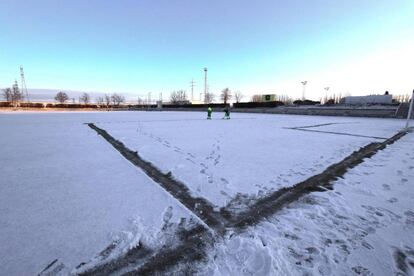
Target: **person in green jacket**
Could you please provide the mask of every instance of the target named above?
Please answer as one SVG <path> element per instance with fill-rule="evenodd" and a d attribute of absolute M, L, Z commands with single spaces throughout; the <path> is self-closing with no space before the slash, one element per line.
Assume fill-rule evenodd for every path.
<path fill-rule="evenodd" d="M 207 119 L 210 120 L 211 120 L 212 110 L 212 108 L 210 107 L 208 107 L 207 112 Z"/>
<path fill-rule="evenodd" d="M 223 119 L 230 119 L 230 111 L 229 106 L 226 106 L 223 111 L 224 111 L 224 115 Z"/>

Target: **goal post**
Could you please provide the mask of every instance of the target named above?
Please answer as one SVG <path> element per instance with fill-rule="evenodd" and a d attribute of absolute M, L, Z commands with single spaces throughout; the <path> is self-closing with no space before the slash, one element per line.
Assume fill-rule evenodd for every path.
<path fill-rule="evenodd" d="M 410 118 L 411 120 L 413 110 L 414 94 L 414 89 L 411 96 L 410 104 L 409 105 L 409 109 L 408 111 L 406 124 L 405 129 L 408 130 L 409 126 Z"/>

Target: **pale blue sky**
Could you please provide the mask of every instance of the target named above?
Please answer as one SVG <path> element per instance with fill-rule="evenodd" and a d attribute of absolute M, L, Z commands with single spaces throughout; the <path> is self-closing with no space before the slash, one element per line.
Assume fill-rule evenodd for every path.
<path fill-rule="evenodd" d="M 217 94 L 225 87 L 250 95 L 256 93 L 270 93 L 287 94 L 297 98 L 301 93 L 300 81 L 309 80 L 307 95 L 313 98 L 321 97 L 324 86 L 330 86 L 334 92 L 356 94 L 389 90 L 398 94 L 406 93 L 414 86 L 407 70 L 412 70 L 414 26 L 414 1 L 410 0 L 294 0 L 290 1 L 268 0 L 245 1 L 225 0 L 198 1 L 194 0 L 128 0 L 112 1 L 0 0 L 0 87 L 9 86 L 19 75 L 19 66 L 24 65 L 28 87 L 110 92 L 114 91 L 143 94 L 151 91 L 155 95 L 161 92 L 166 94 L 175 89 L 189 89 L 189 83 L 194 77 L 197 95 L 203 88 L 203 67 L 209 67 L 210 90 Z"/>

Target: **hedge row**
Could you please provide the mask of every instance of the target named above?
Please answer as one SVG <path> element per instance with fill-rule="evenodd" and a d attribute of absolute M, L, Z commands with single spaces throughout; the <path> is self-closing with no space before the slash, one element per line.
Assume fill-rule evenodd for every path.
<path fill-rule="evenodd" d="M 12 104 L 9 102 L 0 102 L 0 107 L 12 107 Z"/>
<path fill-rule="evenodd" d="M 129 105 L 126 107 L 131 108 L 145 109 L 148 108 L 155 108 L 158 106 L 153 104 L 151 105 L 146 105 L 142 104 L 140 105 L 136 104 L 138 105 Z"/>
<path fill-rule="evenodd" d="M 20 103 L 20 107 L 33 108 L 44 108 L 44 104 L 42 103 Z"/>
<path fill-rule="evenodd" d="M 297 100 L 293 102 L 293 104 L 298 105 L 316 105 L 321 103 L 319 101 L 303 100 Z"/>
<path fill-rule="evenodd" d="M 98 105 L 92 104 L 57 104 L 49 103 L 45 106 L 48 108 L 98 108 Z"/>
<path fill-rule="evenodd" d="M 24 102 L 26 103 L 19 103 L 18 107 L 31 108 L 43 108 L 44 106 L 44 104 L 42 103 L 30 103 Z M 13 107 L 12 103 L 10 102 L 0 102 L 0 107 Z"/>

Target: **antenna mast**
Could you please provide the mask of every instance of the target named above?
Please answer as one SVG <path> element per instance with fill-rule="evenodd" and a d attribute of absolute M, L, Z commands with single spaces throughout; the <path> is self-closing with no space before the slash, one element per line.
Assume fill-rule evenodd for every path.
<path fill-rule="evenodd" d="M 205 66 L 204 71 L 205 75 L 204 78 L 205 76 L 204 81 L 204 101 L 206 104 L 207 100 L 208 87 L 207 82 L 207 74 L 208 70 Z"/>
<path fill-rule="evenodd" d="M 194 89 L 195 83 L 193 79 L 192 79 L 190 83 L 191 91 L 191 102 L 195 101 L 194 100 Z"/>
<path fill-rule="evenodd" d="M 23 66 L 20 66 L 21 85 L 22 92 L 24 92 L 27 100 L 27 102 L 31 102 L 30 101 L 27 88 L 25 80 Z"/>

